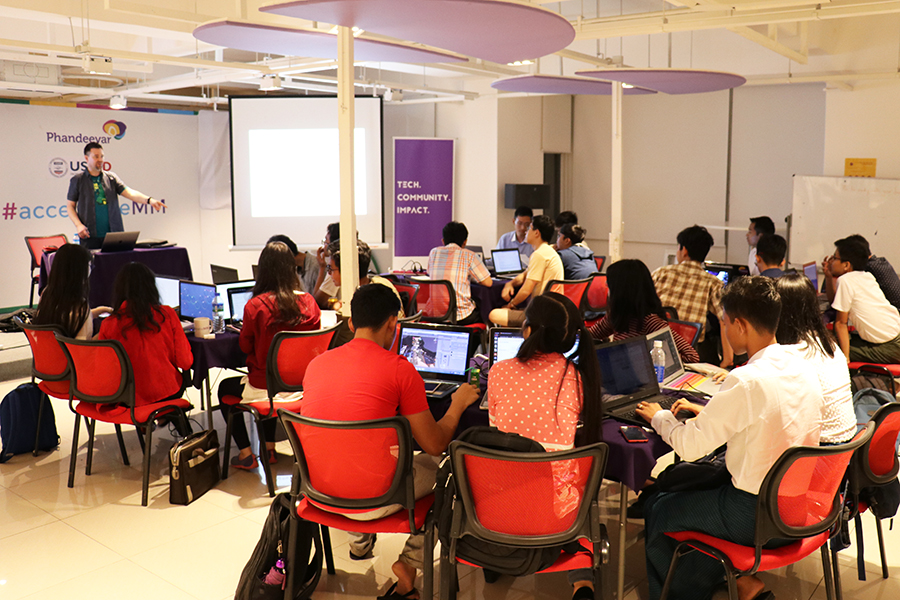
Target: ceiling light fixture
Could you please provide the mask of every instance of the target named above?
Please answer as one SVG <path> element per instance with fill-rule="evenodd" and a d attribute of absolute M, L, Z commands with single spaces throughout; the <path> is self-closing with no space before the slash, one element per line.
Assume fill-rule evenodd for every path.
<path fill-rule="evenodd" d="M 274 91 L 282 89 L 282 80 L 280 75 L 275 75 L 270 77 L 268 76 L 262 78 L 259 85 L 259 89 L 262 91 Z"/>
<path fill-rule="evenodd" d="M 125 109 L 127 105 L 127 100 L 122 94 L 118 94 L 111 97 L 109 104 L 110 108 L 117 110 Z"/>

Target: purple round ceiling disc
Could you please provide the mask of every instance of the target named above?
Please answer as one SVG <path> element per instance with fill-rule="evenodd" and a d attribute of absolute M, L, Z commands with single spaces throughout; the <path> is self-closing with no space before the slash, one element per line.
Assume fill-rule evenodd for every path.
<path fill-rule="evenodd" d="M 581 77 L 561 76 L 534 74 L 518 76 L 501 79 L 493 82 L 490 87 L 503 91 L 516 92 L 552 94 L 590 95 L 612 95 L 612 84 L 607 81 L 603 81 Z M 657 93 L 651 90 L 635 87 L 623 89 L 625 95 L 652 94 Z"/>
<path fill-rule="evenodd" d="M 499 63 L 504 63 L 537 58 L 553 53 L 566 47 L 574 40 L 575 30 L 569 21 L 556 12 L 519 0 L 296 0 L 262 7 L 260 11 L 349 27 L 355 26 L 373 33 L 416 42 Z"/>
<path fill-rule="evenodd" d="M 686 94 L 710 92 L 730 89 L 741 85 L 747 81 L 745 77 L 731 73 L 714 71 L 679 69 L 639 69 L 623 68 L 621 69 L 597 69 L 578 71 L 576 75 L 606 80 L 617 81 L 670 94 Z"/>

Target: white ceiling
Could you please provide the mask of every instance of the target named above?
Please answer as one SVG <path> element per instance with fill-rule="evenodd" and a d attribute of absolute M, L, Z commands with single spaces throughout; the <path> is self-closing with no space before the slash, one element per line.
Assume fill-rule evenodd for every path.
<path fill-rule="evenodd" d="M 566 16 L 576 28 L 576 39 L 567 49 L 526 66 L 499 65 L 478 60 L 446 65 L 359 64 L 355 73 L 360 92 L 381 94 L 388 88 L 403 90 L 403 102 L 455 101 L 495 93 L 486 85 L 498 77 L 534 72 L 568 75 L 592 65 L 615 63 L 640 67 L 690 67 L 731 71 L 744 75 L 754 85 L 817 81 L 845 90 L 900 80 L 900 0 L 731 0 L 727 3 L 708 0 L 569 0 L 562 2 L 532 1 Z M 105 102 L 116 93 L 126 96 L 131 105 L 207 108 L 226 102 L 229 94 L 257 93 L 261 78 L 279 73 L 287 89 L 280 93 L 336 93 L 334 62 L 303 57 L 267 56 L 211 46 L 197 41 L 190 32 L 200 23 L 227 17 L 268 23 L 331 29 L 329 24 L 304 22 L 257 11 L 267 0 L 0 0 L 0 97 L 63 102 Z M 111 58 L 112 75 L 87 75 L 83 68 L 84 56 Z"/>

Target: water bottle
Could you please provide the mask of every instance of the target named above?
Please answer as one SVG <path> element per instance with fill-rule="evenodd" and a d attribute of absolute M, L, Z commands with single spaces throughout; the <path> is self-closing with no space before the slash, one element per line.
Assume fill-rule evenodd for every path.
<path fill-rule="evenodd" d="M 80 242 L 80 238 L 77 232 L 73 236 L 73 244 L 79 244 Z"/>
<path fill-rule="evenodd" d="M 665 373 L 666 363 L 665 354 L 663 348 L 663 342 L 660 340 L 655 340 L 650 354 L 658 382 L 662 384 L 665 378 Z"/>
<path fill-rule="evenodd" d="M 264 579 L 265 584 L 283 586 L 285 581 L 285 569 L 283 560 L 278 559 L 275 564 L 266 575 Z"/>
<path fill-rule="evenodd" d="M 220 301 L 218 292 L 213 303 L 213 320 L 212 329 L 214 333 L 224 333 L 223 306 L 223 305 Z"/>

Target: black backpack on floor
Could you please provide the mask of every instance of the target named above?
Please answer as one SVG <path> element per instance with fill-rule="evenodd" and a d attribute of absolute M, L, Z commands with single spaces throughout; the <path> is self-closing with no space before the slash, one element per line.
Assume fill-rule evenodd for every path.
<path fill-rule="evenodd" d="M 34 383 L 26 383 L 20 385 L 8 393 L 0 403 L 0 442 L 2 446 L 0 453 L 0 463 L 4 463 L 17 454 L 22 454 L 34 451 L 35 435 L 38 428 L 38 415 L 41 401 L 43 408 L 38 439 L 38 450 L 50 450 L 59 447 L 59 441 L 52 404 L 46 394 Z"/>
<path fill-rule="evenodd" d="M 290 522 L 291 517 L 292 505 L 290 493 L 277 494 L 273 501 L 260 538 L 248 562 L 242 572 L 234 600 L 280 600 L 285 596 L 281 585 L 271 585 L 263 582 L 266 575 L 279 559 L 284 561 L 286 572 L 294 571 L 295 600 L 305 600 L 311 597 L 321 576 L 323 551 L 317 524 L 298 518 L 297 539 L 289 540 Z M 296 564 L 290 565 L 287 559 L 289 544 L 295 545 Z M 309 557 L 314 543 L 315 553 Z"/>

